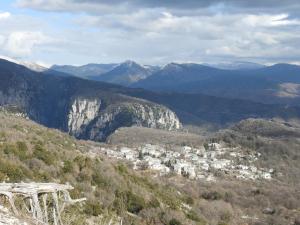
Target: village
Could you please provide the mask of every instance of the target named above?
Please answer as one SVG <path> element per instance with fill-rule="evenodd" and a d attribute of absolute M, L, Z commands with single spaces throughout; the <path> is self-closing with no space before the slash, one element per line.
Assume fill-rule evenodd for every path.
<path fill-rule="evenodd" d="M 259 168 L 255 167 L 255 163 L 261 155 L 259 153 L 246 151 L 247 153 L 243 152 L 240 147 L 229 148 L 219 143 L 210 143 L 196 148 L 188 146 L 163 147 L 158 145 L 146 144 L 142 146 L 134 148 L 124 147 L 119 147 L 111 148 L 99 147 L 100 151 L 110 157 L 131 162 L 134 170 L 149 170 L 154 171 L 161 176 L 171 174 L 171 173 L 183 176 L 192 179 L 203 179 L 207 181 L 216 181 L 219 176 L 228 176 L 239 179 L 251 180 L 262 179 L 272 179 L 273 169 Z"/>

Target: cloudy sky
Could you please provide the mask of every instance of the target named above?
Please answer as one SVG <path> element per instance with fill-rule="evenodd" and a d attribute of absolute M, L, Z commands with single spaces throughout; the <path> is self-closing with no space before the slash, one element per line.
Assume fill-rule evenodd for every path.
<path fill-rule="evenodd" d="M 172 61 L 183 62 L 213 63 L 235 61 L 249 61 L 261 63 L 275 63 L 279 62 L 300 63 L 300 0 L 133 0 L 127 1 L 115 0 L 6 0 L 0 2 L 0 54 L 20 60 L 37 62 L 44 65 L 57 64 L 70 64 L 79 65 L 92 62 L 99 63 L 119 62 L 129 59 L 145 64 L 164 64 Z"/>

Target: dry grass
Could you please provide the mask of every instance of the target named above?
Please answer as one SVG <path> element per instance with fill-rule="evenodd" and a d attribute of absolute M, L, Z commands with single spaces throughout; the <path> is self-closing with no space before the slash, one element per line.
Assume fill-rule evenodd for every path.
<path fill-rule="evenodd" d="M 0 180 L 21 181 L 53 181 L 62 183 L 69 182 L 77 188 L 72 192 L 73 197 L 87 197 L 88 201 L 84 206 L 68 208 L 65 215 L 70 224 L 78 225 L 87 224 L 98 224 L 104 219 L 96 216 L 100 214 L 108 218 L 112 216 L 121 216 L 124 220 L 123 224 L 148 225 L 169 225 L 174 224 L 191 225 L 201 225 L 205 224 L 216 225 L 282 225 L 293 224 L 300 215 L 300 186 L 297 178 L 299 171 L 299 158 L 290 161 L 299 154 L 299 146 L 295 141 L 291 144 L 292 139 L 275 139 L 283 149 L 279 150 L 273 147 L 272 137 L 257 137 L 250 138 L 240 130 L 237 137 L 237 131 L 227 133 L 219 138 L 236 143 L 242 144 L 249 148 L 254 146 L 267 157 L 262 163 L 273 164 L 277 168 L 275 164 L 279 164 L 278 170 L 284 167 L 285 176 L 268 182 L 262 181 L 220 180 L 214 183 L 187 180 L 181 177 L 173 176 L 152 178 L 146 173 L 133 171 L 127 166 L 122 163 L 108 159 L 104 156 L 90 157 L 85 153 L 93 146 L 100 143 L 79 141 L 59 131 L 43 127 L 31 121 L 0 113 Z M 124 134 L 130 134 L 130 143 L 143 142 L 145 137 L 148 133 L 155 142 L 168 140 L 164 143 L 186 144 L 181 141 L 187 138 L 190 143 L 198 144 L 204 141 L 196 135 L 162 132 L 156 133 L 152 130 L 135 128 L 125 128 L 119 132 L 123 135 L 122 139 L 115 139 L 112 143 L 124 142 Z M 274 214 L 264 214 L 264 208 L 271 208 L 275 210 Z M 283 160 L 278 160 L 282 151 L 288 156 Z M 268 138 L 268 142 L 264 144 L 265 138 Z M 37 146 L 42 147 L 37 152 Z"/>
<path fill-rule="evenodd" d="M 198 146 L 203 144 L 203 136 L 191 133 L 186 132 L 172 131 L 168 131 L 149 128 L 141 127 L 125 127 L 119 129 L 113 134 L 108 138 L 107 142 L 110 144 L 123 144 L 129 146 L 139 146 L 146 143 L 163 145 L 177 145 L 182 146 L 186 145 L 193 146 Z"/>

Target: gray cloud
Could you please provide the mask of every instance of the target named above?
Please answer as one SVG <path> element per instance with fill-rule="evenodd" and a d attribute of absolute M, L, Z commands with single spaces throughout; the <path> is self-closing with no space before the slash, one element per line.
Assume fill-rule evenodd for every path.
<path fill-rule="evenodd" d="M 199 8 L 206 7 L 217 4 L 220 4 L 243 7 L 278 7 L 300 5 L 298 0 L 254 0 L 250 1 L 246 0 L 184 0 L 186 1 L 180 0 L 126 0 L 128 1 L 120 0 L 70 0 L 67 2 L 82 3 L 104 4 L 113 5 L 121 4 L 134 5 L 144 7 L 153 7 L 188 8 L 193 8 L 197 7 Z M 35 2 L 37 3 L 42 1 L 29 1 L 31 2 Z M 58 2 L 60 1 L 55 1 Z"/>
<path fill-rule="evenodd" d="M 77 28 L 73 29 L 65 27 L 56 33 L 54 38 L 60 39 L 60 43 L 55 43 L 47 57 L 58 55 L 58 59 L 63 60 L 67 59 L 77 64 L 81 64 L 93 61 L 99 62 L 114 62 L 131 59 L 144 63 L 152 63 L 159 64 L 176 61 L 211 62 L 218 61 L 247 60 L 266 63 L 271 62 L 300 62 L 300 54 L 298 50 L 300 46 L 300 4 L 299 0 L 171 0 L 132 0 L 128 1 L 120 0 L 34 0 L 18 0 L 16 4 L 20 7 L 44 11 L 71 12 L 71 23 Z M 48 36 L 53 35 L 51 31 L 46 32 Z"/>
<path fill-rule="evenodd" d="M 18 4 L 21 6 L 31 7 L 36 9 L 53 10 L 80 10 L 77 6 L 82 6 L 81 11 L 88 8 L 89 5 L 98 6 L 98 9 L 102 9 L 104 10 L 113 7 L 117 10 L 121 8 L 161 8 L 159 7 L 170 9 L 195 10 L 215 6 L 231 8 L 235 8 L 241 10 L 249 10 L 253 9 L 258 10 L 269 10 L 267 11 L 276 10 L 292 10 L 290 11 L 298 10 L 300 5 L 299 0 L 250 0 L 252 1 L 244 0 L 129 0 L 126 1 L 122 0 L 40 0 L 36 1 L 28 0 L 18 0 Z M 92 8 L 89 9 L 93 12 Z M 97 6 L 95 9 L 93 10 L 97 10 Z"/>

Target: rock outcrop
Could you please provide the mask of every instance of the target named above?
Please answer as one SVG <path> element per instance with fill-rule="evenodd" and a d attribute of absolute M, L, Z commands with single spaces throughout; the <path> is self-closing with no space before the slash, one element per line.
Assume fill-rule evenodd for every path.
<path fill-rule="evenodd" d="M 138 102 L 129 102 L 114 104 L 101 108 L 101 100 L 93 99 L 76 99 L 71 106 L 68 116 L 68 132 L 73 135 L 79 138 L 102 141 L 117 129 L 121 127 L 138 126 L 170 130 L 175 130 L 180 128 L 181 124 L 174 112 L 163 106 L 144 101 Z"/>
<path fill-rule="evenodd" d="M 72 135 L 79 136 L 83 131 L 84 133 L 84 128 L 96 117 L 100 109 L 101 101 L 96 99 L 92 100 L 84 99 L 76 99 L 71 106 L 70 113 L 69 111 L 68 118 L 68 132 Z"/>

